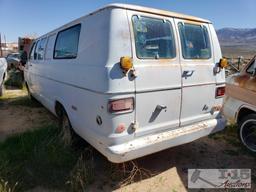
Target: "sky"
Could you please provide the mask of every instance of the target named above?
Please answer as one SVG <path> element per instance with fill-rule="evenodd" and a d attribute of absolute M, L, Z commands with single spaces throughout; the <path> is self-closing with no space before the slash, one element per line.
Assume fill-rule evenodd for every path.
<path fill-rule="evenodd" d="M 216 29 L 227 27 L 240 28 L 256 28 L 256 0 L 115 0 L 117 1 L 109 0 L 0 0 L 0 32 L 3 36 L 5 35 L 7 42 L 17 42 L 19 36 L 32 35 L 40 36 L 60 26 L 89 13 L 105 5 L 112 3 L 124 3 L 133 4 L 156 8 L 187 14 L 204 18 L 212 21 Z"/>

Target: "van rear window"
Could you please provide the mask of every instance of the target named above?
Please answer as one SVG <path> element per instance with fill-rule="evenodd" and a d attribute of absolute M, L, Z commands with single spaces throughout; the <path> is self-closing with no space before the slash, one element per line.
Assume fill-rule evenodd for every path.
<path fill-rule="evenodd" d="M 208 32 L 206 27 L 202 25 L 189 24 L 185 23 L 180 23 L 178 24 L 181 41 L 183 58 L 186 59 L 207 59 L 211 58 L 211 50 Z"/>
<path fill-rule="evenodd" d="M 54 50 L 54 58 L 57 59 L 69 59 L 76 58 L 78 50 L 79 37 L 80 33 L 81 25 L 79 24 L 59 32 L 57 36 L 57 38 Z"/>
<path fill-rule="evenodd" d="M 175 43 L 174 39 L 173 30 L 170 22 L 162 19 L 158 19 L 146 17 L 133 16 L 132 19 L 135 39 L 136 53 L 138 58 L 143 59 L 154 59 L 173 58 L 176 56 Z"/>

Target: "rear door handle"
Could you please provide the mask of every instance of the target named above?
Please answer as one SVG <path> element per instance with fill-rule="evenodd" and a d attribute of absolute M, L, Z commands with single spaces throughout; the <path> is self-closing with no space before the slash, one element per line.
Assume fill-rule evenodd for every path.
<path fill-rule="evenodd" d="M 194 71 L 195 70 L 187 70 L 183 71 L 182 77 L 186 79 L 188 78 L 186 77 L 191 77 L 193 75 Z"/>
<path fill-rule="evenodd" d="M 161 105 L 157 105 L 156 109 L 160 110 L 167 109 L 167 106 Z"/>

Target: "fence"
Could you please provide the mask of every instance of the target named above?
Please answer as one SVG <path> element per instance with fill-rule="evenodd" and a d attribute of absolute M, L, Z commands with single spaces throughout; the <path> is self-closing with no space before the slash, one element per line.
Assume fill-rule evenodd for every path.
<path fill-rule="evenodd" d="M 226 76 L 228 76 L 235 73 L 240 72 L 243 68 L 251 59 L 252 58 L 245 58 L 241 56 L 240 56 L 236 58 L 225 58 L 228 60 L 229 66 L 226 70 Z"/>

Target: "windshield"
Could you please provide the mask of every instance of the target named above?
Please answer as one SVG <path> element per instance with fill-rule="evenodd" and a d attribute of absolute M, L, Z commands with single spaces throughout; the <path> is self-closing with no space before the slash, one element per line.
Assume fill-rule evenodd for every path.
<path fill-rule="evenodd" d="M 19 59 L 20 57 L 21 56 L 17 53 L 18 54 L 10 54 L 6 57 L 8 58 L 12 58 Z"/>

